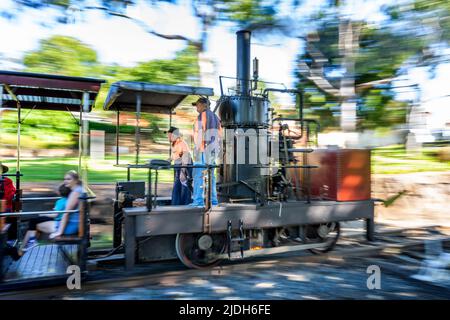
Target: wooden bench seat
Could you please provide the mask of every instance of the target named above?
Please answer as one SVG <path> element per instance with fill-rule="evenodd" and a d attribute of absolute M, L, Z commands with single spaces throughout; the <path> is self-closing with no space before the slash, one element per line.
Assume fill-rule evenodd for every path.
<path fill-rule="evenodd" d="M 78 233 L 73 235 L 64 235 L 57 237 L 53 239 L 49 239 L 48 242 L 58 245 L 59 248 L 66 257 L 70 260 L 72 264 L 77 263 L 85 272 L 86 266 L 87 252 L 87 248 L 89 244 L 89 222 L 87 206 L 88 204 L 84 202 L 80 202 L 79 209 L 79 218 Z M 64 250 L 64 245 L 78 245 L 77 261 L 73 261 L 70 255 Z"/>

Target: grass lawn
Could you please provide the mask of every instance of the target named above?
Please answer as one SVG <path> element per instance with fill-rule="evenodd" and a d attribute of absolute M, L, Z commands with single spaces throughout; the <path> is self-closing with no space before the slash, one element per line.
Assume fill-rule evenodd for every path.
<path fill-rule="evenodd" d="M 439 161 L 434 155 L 439 148 L 426 148 L 413 152 L 407 152 L 403 146 L 399 145 L 394 145 L 392 146 L 377 148 L 372 151 L 372 173 L 379 174 L 393 174 L 417 172 L 436 171 L 450 171 L 450 161 Z"/>
<path fill-rule="evenodd" d="M 439 161 L 432 154 L 436 152 L 436 148 L 425 148 L 414 153 L 407 153 L 403 146 L 398 145 L 374 149 L 372 152 L 372 173 L 377 174 L 393 174 L 432 171 L 450 171 L 450 162 L 445 162 Z M 74 157 L 67 158 L 43 158 L 21 161 L 21 170 L 24 175 L 23 182 L 54 182 L 61 181 L 65 172 L 69 170 L 78 168 L 78 159 Z M 88 160 L 88 177 L 89 183 L 112 183 L 119 180 L 125 180 L 127 172 L 126 168 L 114 167 L 115 159 L 112 155 L 103 160 Z M 131 180 L 147 180 L 147 175 L 148 171 L 145 169 L 132 169 Z M 173 170 L 161 170 L 158 178 L 160 182 L 173 182 Z M 131 156 L 125 156 L 121 157 L 121 164 L 129 163 L 133 163 L 135 157 Z M 10 172 L 15 172 L 16 161 L 4 161 L 4 163 L 10 167 Z M 166 159 L 168 155 L 153 155 L 152 158 L 157 159 Z"/>
<path fill-rule="evenodd" d="M 78 170 L 78 158 L 74 157 L 66 157 L 64 158 L 42 158 L 30 160 L 21 160 L 21 172 L 24 174 L 22 182 L 47 182 L 62 181 L 64 174 L 69 170 Z M 89 183 L 112 183 L 119 180 L 126 180 L 127 176 L 127 168 L 115 167 L 115 157 L 106 157 L 106 160 L 88 160 L 88 179 Z M 131 180 L 147 180 L 148 169 L 131 169 Z M 160 170 L 158 177 L 158 181 L 163 182 L 173 182 L 173 171 L 169 170 Z M 10 168 L 10 173 L 15 172 L 16 164 L 15 160 L 2 162 Z M 125 156 L 120 159 L 120 164 L 133 163 L 134 158 Z M 151 158 L 158 159 L 166 159 L 168 155 L 156 155 Z"/>

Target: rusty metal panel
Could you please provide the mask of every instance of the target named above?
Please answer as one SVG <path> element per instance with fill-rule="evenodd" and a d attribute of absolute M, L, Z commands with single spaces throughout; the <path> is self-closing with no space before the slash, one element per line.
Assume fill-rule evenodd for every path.
<path fill-rule="evenodd" d="M 370 150 L 364 149 L 318 149 L 308 155 L 308 160 L 309 164 L 319 166 L 319 168 L 311 170 L 311 195 L 313 199 L 319 199 L 339 201 L 348 201 L 369 200 L 371 197 L 371 173 L 370 162 L 371 164 Z"/>

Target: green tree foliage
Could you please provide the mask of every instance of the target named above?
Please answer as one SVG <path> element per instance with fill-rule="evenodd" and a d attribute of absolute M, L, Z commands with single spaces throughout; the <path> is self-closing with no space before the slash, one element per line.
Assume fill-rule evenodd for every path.
<path fill-rule="evenodd" d="M 406 120 L 407 110 L 407 104 L 404 102 L 396 101 L 391 90 L 373 88 L 366 91 L 361 100 L 359 111 L 359 127 L 366 129 L 389 128 L 396 125 L 404 124 Z"/>
<path fill-rule="evenodd" d="M 23 63 L 26 67 L 26 71 L 56 74 L 73 76 L 96 77 L 106 78 L 109 84 L 115 81 L 123 80 L 151 82 L 170 84 L 178 84 L 185 83 L 194 84 L 198 83 L 198 77 L 199 73 L 197 59 L 197 49 L 192 46 L 188 46 L 184 49 L 176 53 L 174 58 L 169 60 L 152 60 L 138 63 L 135 67 L 124 67 L 116 65 L 104 65 L 99 62 L 97 58 L 97 54 L 94 49 L 75 38 L 58 35 L 42 40 L 38 49 L 28 53 L 24 57 Z"/>
<path fill-rule="evenodd" d="M 154 60 L 142 62 L 133 67 L 124 67 L 116 65 L 104 65 L 99 62 L 95 50 L 77 39 L 58 35 L 40 41 L 39 48 L 25 55 L 23 61 L 27 71 L 33 72 L 74 76 L 103 78 L 108 80 L 102 88 L 96 102 L 96 110 L 100 112 L 107 92 L 111 83 L 121 80 L 152 82 L 168 84 L 197 84 L 199 73 L 197 59 L 197 48 L 190 46 L 176 53 L 173 59 L 167 60 Z M 33 110 L 22 126 L 22 143 L 24 147 L 45 148 L 68 147 L 76 145 L 77 141 L 76 136 L 78 128 L 72 116 L 68 113 L 37 110 Z M 0 140 L 3 145 L 15 145 L 16 123 L 16 112 L 8 112 L 1 113 L 1 131 Z M 142 118 L 149 122 L 152 133 L 155 137 L 159 137 L 163 134 L 160 129 L 163 120 L 154 115 L 142 115 Z M 94 128 L 111 132 L 115 130 L 113 125 L 98 123 Z M 135 132 L 132 126 L 122 126 L 121 131 L 125 133 Z M 106 117 L 112 116 L 109 114 L 102 114 Z"/>
<path fill-rule="evenodd" d="M 447 0 L 410 0 L 412 1 L 395 3 L 385 8 L 385 12 L 391 17 L 392 21 L 398 23 L 398 28 L 402 30 L 405 33 L 414 34 L 420 37 L 424 37 L 433 42 L 445 42 L 447 45 L 450 44 L 450 2 Z"/>
<path fill-rule="evenodd" d="M 449 48 L 450 44 L 450 2 L 447 0 L 436 0 L 432 1 L 422 0 L 412 0 L 408 2 L 395 3 L 385 8 L 385 12 L 390 16 L 392 27 L 405 38 L 409 38 L 420 39 L 424 45 L 421 52 L 417 55 L 413 61 L 410 61 L 410 65 L 427 67 L 431 76 L 434 76 L 434 72 L 437 66 L 442 63 L 447 63 L 450 61 L 448 53 L 444 50 Z"/>
<path fill-rule="evenodd" d="M 406 36 L 387 25 L 378 27 L 361 21 L 357 21 L 353 24 L 359 24 L 358 47 L 354 56 L 354 67 L 353 78 L 355 82 L 358 120 L 357 129 L 373 129 L 379 127 L 390 127 L 405 123 L 407 110 L 407 104 L 395 100 L 393 92 L 392 81 L 398 75 L 405 62 L 421 53 L 426 43 L 421 37 Z M 298 72 L 299 86 L 306 90 L 306 106 L 310 107 L 309 113 L 319 119 L 324 127 L 338 127 L 339 106 L 340 98 L 339 94 L 340 82 L 346 68 L 342 65 L 343 57 L 339 46 L 340 22 L 334 15 L 322 16 L 322 21 L 314 32 L 306 37 L 308 46 L 306 52 L 299 55 L 300 68 Z M 301 68 L 302 64 L 314 72 L 318 73 L 335 89 L 338 94 L 333 94 L 317 85 L 306 76 Z M 331 115 L 335 116 L 333 120 L 327 118 Z"/>
<path fill-rule="evenodd" d="M 73 147 L 78 143 L 74 137 L 78 131 L 78 125 L 70 114 L 62 112 L 57 112 L 38 110 L 34 110 L 25 120 L 21 127 L 21 146 L 28 147 L 35 149 L 44 148 L 68 148 Z M 17 115 L 16 112 L 8 111 L 0 113 L 0 145 L 7 146 L 16 146 Z M 24 111 L 24 116 L 28 113 Z"/>
<path fill-rule="evenodd" d="M 32 72 L 77 76 L 98 76 L 101 72 L 101 66 L 97 58 L 97 53 L 87 45 L 74 38 L 65 36 L 56 35 L 49 38 L 41 40 L 37 50 L 27 53 L 23 60 L 26 70 Z"/>
<path fill-rule="evenodd" d="M 282 2 L 278 0 L 269 1 L 253 0 L 220 0 L 215 2 L 220 9 L 220 13 L 223 18 L 224 19 L 236 22 L 240 27 L 244 27 L 252 30 L 259 29 L 273 29 L 276 27 L 280 27 L 279 22 L 277 19 L 277 9 Z"/>
<path fill-rule="evenodd" d="M 139 63 L 134 67 L 129 68 L 121 67 L 112 68 L 110 75 L 116 80 L 124 80 L 163 83 L 166 84 L 179 84 L 183 83 L 190 84 L 198 84 L 198 80 L 199 72 L 197 56 L 198 52 L 196 47 L 188 46 L 183 50 L 176 53 L 174 59 L 170 60 L 153 60 Z"/>

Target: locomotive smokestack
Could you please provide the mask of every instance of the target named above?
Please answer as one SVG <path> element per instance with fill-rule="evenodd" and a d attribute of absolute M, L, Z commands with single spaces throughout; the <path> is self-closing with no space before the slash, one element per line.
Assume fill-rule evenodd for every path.
<path fill-rule="evenodd" d="M 236 33 L 237 37 L 237 82 L 238 94 L 243 95 L 249 95 L 250 77 L 250 66 L 251 62 L 250 57 L 250 46 L 251 32 L 247 30 L 241 30 Z"/>

